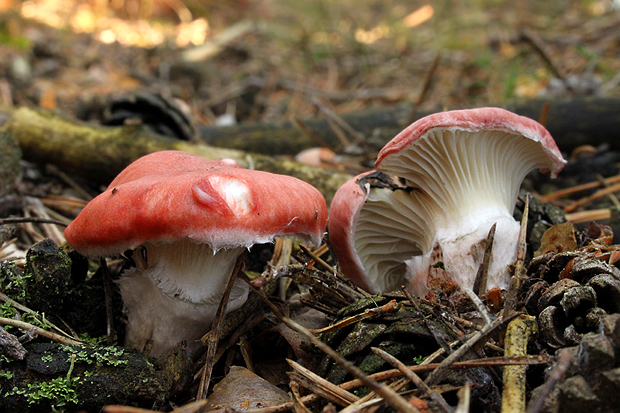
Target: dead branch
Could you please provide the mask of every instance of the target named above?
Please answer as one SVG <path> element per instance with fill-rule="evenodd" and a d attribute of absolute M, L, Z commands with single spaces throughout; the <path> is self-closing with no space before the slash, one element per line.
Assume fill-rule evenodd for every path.
<path fill-rule="evenodd" d="M 294 176 L 313 185 L 322 192 L 329 201 L 336 190 L 348 179 L 349 175 L 301 164 L 287 160 L 281 160 L 268 156 L 231 149 L 216 148 L 202 144 L 195 144 L 163 137 L 153 133 L 143 126 L 137 125 L 108 128 L 95 127 L 59 116 L 48 112 L 24 108 L 19 108 L 12 113 L 11 119 L 4 128 L 18 140 L 22 148 L 24 159 L 43 164 L 53 164 L 65 171 L 85 177 L 95 183 L 107 184 L 125 167 L 140 157 L 156 151 L 167 150 L 180 150 L 198 154 L 209 159 L 231 158 L 247 168 Z"/>
<path fill-rule="evenodd" d="M 586 144 L 597 146 L 608 141 L 612 149 L 620 149 L 620 140 L 610 139 L 609 131 L 618 129 L 620 122 L 620 98 L 578 98 L 550 100 L 541 98 L 524 101 L 487 105 L 501 107 L 521 115 L 539 121 L 544 108 L 548 103 L 548 109 L 545 126 L 554 138 L 561 149 L 568 152 L 576 147 Z M 303 119 L 306 132 L 302 131 L 291 120 L 267 124 L 259 123 L 246 123 L 229 127 L 204 126 L 200 128 L 201 140 L 210 145 L 225 148 L 230 148 L 267 154 L 284 154 L 293 155 L 303 150 L 317 145 L 317 141 L 323 142 L 323 146 L 343 149 L 340 139 L 330 126 L 327 118 Z M 378 151 L 407 125 L 408 120 L 412 121 L 442 110 L 442 107 L 429 111 L 417 110 L 414 118 L 408 119 L 412 109 L 410 104 L 391 107 L 356 111 L 340 116 L 354 130 L 365 137 L 364 148 L 370 153 Z"/>

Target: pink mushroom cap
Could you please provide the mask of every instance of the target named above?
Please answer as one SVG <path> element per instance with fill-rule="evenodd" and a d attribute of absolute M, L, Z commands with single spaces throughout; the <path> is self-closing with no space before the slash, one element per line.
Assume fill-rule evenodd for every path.
<path fill-rule="evenodd" d="M 233 160 L 210 161 L 198 155 L 177 151 L 162 151 L 145 156 L 131 164 L 115 178 L 105 191 L 89 203 L 65 231 L 67 241 L 81 254 L 95 257 L 112 256 L 137 247 L 145 242 L 168 243 L 183 239 L 209 244 L 216 251 L 222 248 L 244 246 L 269 242 L 279 236 L 293 236 L 316 245 L 320 243 L 327 220 L 326 204 L 320 192 L 310 185 L 293 177 L 240 168 Z"/>
<path fill-rule="evenodd" d="M 345 275 L 360 287 L 370 292 L 377 293 L 378 289 L 367 276 L 362 262 L 355 248 L 355 231 L 360 212 L 368 197 L 368 188 L 364 188 L 363 179 L 375 171 L 371 171 L 357 176 L 349 180 L 337 190 L 330 207 L 328 230 L 332 249 L 338 258 L 339 266 Z"/>
<path fill-rule="evenodd" d="M 415 145 L 415 141 L 424 136 L 433 129 L 461 130 L 470 132 L 483 131 L 500 131 L 508 134 L 519 135 L 540 143 L 540 147 L 546 154 L 550 162 L 550 167 L 542 167 L 541 172 L 550 173 L 553 178 L 562 170 L 566 162 L 551 135 L 541 124 L 529 118 L 521 116 L 501 108 L 488 107 L 475 109 L 458 110 L 435 113 L 420 119 L 409 126 L 401 132 L 382 148 L 375 163 L 375 168 L 388 173 L 381 167 L 385 160 L 396 155 L 409 146 Z"/>

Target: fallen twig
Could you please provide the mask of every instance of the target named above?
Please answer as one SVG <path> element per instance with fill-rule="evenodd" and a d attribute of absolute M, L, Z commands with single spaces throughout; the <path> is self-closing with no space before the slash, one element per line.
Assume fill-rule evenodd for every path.
<path fill-rule="evenodd" d="M 595 193 L 580 199 L 563 208 L 563 213 L 569 213 L 574 211 L 578 208 L 589 203 L 590 202 L 603 196 L 611 194 L 620 191 L 620 182 L 610 186 L 599 190 L 595 192 Z"/>
<path fill-rule="evenodd" d="M 504 368 L 503 382 L 504 380 L 504 388 L 502 396 L 502 411 L 507 412 L 524 412 L 526 404 L 526 397 L 525 393 L 526 387 L 526 366 L 508 366 Z M 535 317 L 527 315 L 522 315 L 511 321 L 508 325 L 505 338 L 505 356 L 519 356 L 527 354 L 527 346 L 536 326 Z"/>
<path fill-rule="evenodd" d="M 491 334 L 495 330 L 506 324 L 519 314 L 515 313 L 510 316 L 495 319 L 494 321 L 486 325 L 479 331 L 473 334 L 461 347 L 456 350 L 440 363 L 440 365 L 429 375 L 425 381 L 427 385 L 431 386 L 440 382 L 444 377 L 447 372 L 449 367 L 467 354 L 484 338 Z"/>
<path fill-rule="evenodd" d="M 471 396 L 471 387 L 469 382 L 466 382 L 463 387 L 459 390 L 457 395 L 459 400 L 455 413 L 469 413 L 469 408 Z"/>
<path fill-rule="evenodd" d="M 516 311 L 515 307 L 517 303 L 518 294 L 526 271 L 525 266 L 525 260 L 527 249 L 527 242 L 526 238 L 529 209 L 529 194 L 526 196 L 518 242 L 517 251 L 517 260 L 516 258 L 514 273 L 511 277 L 508 291 L 506 297 L 504 308 L 503 317 L 509 317 Z"/>
<path fill-rule="evenodd" d="M 552 58 L 551 54 L 548 50 L 547 46 L 537 33 L 530 29 L 525 28 L 521 30 L 521 38 L 526 41 L 529 42 L 540 55 L 554 73 L 557 78 L 561 79 L 566 85 L 566 73 L 561 65 L 556 64 L 555 60 Z"/>
<path fill-rule="evenodd" d="M 420 106 L 424 101 L 431 84 L 434 76 L 437 70 L 438 65 L 441 56 L 440 52 L 437 52 L 430 67 L 427 71 L 423 80 L 422 87 L 416 100 L 412 106 L 410 112 L 405 121 L 403 126 L 407 126 L 413 122 L 416 118 L 417 113 Z"/>
<path fill-rule="evenodd" d="M 575 224 L 580 223 L 592 221 L 609 219 L 611 216 L 611 209 L 607 208 L 584 211 L 575 212 L 565 215 L 567 221 L 571 222 Z"/>
<path fill-rule="evenodd" d="M 23 360 L 27 353 L 27 352 L 19 341 L 14 335 L 7 332 L 4 328 L 0 327 L 0 349 L 4 355 L 16 360 Z"/>
<path fill-rule="evenodd" d="M 107 264 L 105 258 L 100 258 L 100 269 L 102 273 L 103 284 L 104 288 L 105 301 L 106 313 L 106 334 L 107 336 L 106 341 L 109 346 L 114 342 L 114 316 L 113 312 L 112 291 L 112 282 Z"/>
<path fill-rule="evenodd" d="M 287 359 L 288 364 L 294 369 L 294 374 L 289 373 L 290 376 L 308 389 L 311 390 L 318 395 L 332 402 L 344 407 L 359 400 L 359 397 L 337 386 L 321 377 L 295 362 L 291 360 Z"/>
<path fill-rule="evenodd" d="M 352 316 L 338 322 L 329 326 L 319 329 L 309 329 L 310 332 L 314 334 L 319 334 L 343 328 L 347 326 L 361 321 L 370 318 L 386 313 L 397 311 L 398 307 L 397 303 L 394 299 L 389 302 L 381 306 L 369 309 L 366 309 L 363 313 Z"/>
<path fill-rule="evenodd" d="M 23 305 L 7 296 L 3 293 L 0 293 L 0 300 L 7 303 L 11 305 L 16 309 L 25 313 L 30 314 L 35 316 L 39 316 L 39 313 Z M 57 331 L 59 334 L 63 335 L 69 339 L 72 339 L 70 335 L 61 329 L 45 319 L 43 315 L 43 322 L 48 325 L 53 329 Z M 85 344 L 84 342 L 79 344 Z"/>
<path fill-rule="evenodd" d="M 102 411 L 106 413 L 160 413 L 157 411 L 147 409 L 129 406 L 111 405 L 103 407 Z M 207 402 L 206 400 L 199 400 L 174 409 L 171 413 L 193 413 L 201 411 L 206 406 Z"/>
<path fill-rule="evenodd" d="M 602 184 L 599 180 L 563 189 L 553 192 L 549 194 L 540 196 L 539 199 L 543 202 L 550 202 L 562 197 L 586 190 L 601 187 Z M 620 175 L 616 175 L 611 177 L 605 178 L 604 181 L 609 185 L 620 182 Z"/>
<path fill-rule="evenodd" d="M 256 288 L 250 283 L 246 275 L 245 279 L 252 288 L 264 301 L 281 321 L 290 328 L 308 339 L 314 345 L 334 360 L 365 385 L 382 397 L 387 404 L 398 411 L 414 413 L 418 411 L 392 389 L 370 378 L 357 368 L 354 364 L 347 360 L 330 347 L 318 339 L 305 328 L 283 314 L 268 298 L 263 292 Z"/>
<path fill-rule="evenodd" d="M 0 218 L 0 225 L 16 224 L 25 223 L 35 223 L 48 224 L 52 224 L 65 227 L 69 225 L 68 224 L 57 220 L 45 218 L 31 217 L 14 217 L 10 218 Z"/>
<path fill-rule="evenodd" d="M 491 258 L 493 245 L 496 229 L 497 223 L 494 223 L 489 232 L 485 240 L 485 244 L 483 260 L 480 266 L 476 275 L 474 284 L 473 288 L 473 292 L 478 295 L 486 293 L 487 289 L 487 284 L 488 270 Z"/>
<path fill-rule="evenodd" d="M 0 317 L 0 325 L 8 325 L 16 327 L 23 330 L 29 330 L 37 334 L 45 337 L 52 340 L 59 342 L 63 344 L 74 345 L 84 345 L 85 343 L 61 336 L 61 335 L 45 330 L 41 328 L 25 322 L 2 317 Z"/>
<path fill-rule="evenodd" d="M 529 365 L 548 364 L 553 361 L 553 357 L 544 355 L 530 355 L 518 357 L 497 357 L 485 358 L 456 362 L 449 367 L 451 369 L 485 367 L 500 367 L 510 365 Z M 264 408 L 247 410 L 246 413 L 275 413 L 287 411 L 293 409 L 293 402 L 289 402 L 278 405 Z M 382 381 L 399 377 L 403 375 L 399 369 L 392 369 L 367 376 L 374 380 Z M 423 364 L 407 367 L 412 371 L 418 374 L 429 372 L 438 368 L 441 363 L 432 363 L 428 364 Z M 360 379 L 355 379 L 338 385 L 341 388 L 350 391 L 365 385 Z M 319 400 L 319 396 L 315 394 L 310 394 L 301 399 L 304 404 L 310 404 Z"/>
<path fill-rule="evenodd" d="M 335 273 L 335 269 L 327 263 L 325 261 L 302 244 L 299 244 L 300 249 L 306 254 L 311 257 L 313 261 L 321 266 L 325 270 L 332 274 Z"/>
<path fill-rule="evenodd" d="M 437 405 L 443 412 L 451 412 L 454 410 L 446 401 L 441 394 L 430 387 L 414 372 L 408 369 L 406 365 L 385 351 L 372 346 L 371 350 L 378 356 L 402 372 L 404 376 L 408 378 L 423 394 L 427 394 Z"/>
<path fill-rule="evenodd" d="M 535 398 L 531 400 L 526 411 L 528 413 L 536 413 L 541 412 L 546 399 L 556 385 L 565 375 L 573 360 L 572 352 L 568 349 L 562 349 L 560 353 L 555 365 L 551 371 L 547 379 L 541 389 L 537 394 Z"/>
<path fill-rule="evenodd" d="M 197 400 L 206 399 L 209 386 L 211 379 L 211 375 L 213 367 L 222 324 L 225 317 L 225 309 L 228 303 L 230 292 L 243 263 L 243 253 L 237 260 L 234 268 L 220 302 L 210 331 L 202 338 L 203 343 L 207 340 L 207 351 L 205 364 L 203 368 L 201 379 L 197 395 Z"/>

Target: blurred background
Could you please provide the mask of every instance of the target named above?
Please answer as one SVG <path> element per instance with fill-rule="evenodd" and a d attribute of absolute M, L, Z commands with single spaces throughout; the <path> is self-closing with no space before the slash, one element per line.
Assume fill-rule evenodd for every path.
<path fill-rule="evenodd" d="M 272 122 L 277 120 L 321 116 L 327 109 L 337 113 L 407 103 L 421 109 L 469 107 L 535 97 L 620 96 L 620 3 L 616 0 L 547 1 L 457 0 L 432 1 L 377 0 L 227 0 L 100 0 L 82 1 L 60 0 L 0 0 L 0 104 L 37 106 L 57 110 L 88 120 L 106 98 L 140 89 L 172 98 L 201 124 L 232 124 L 249 121 Z"/>

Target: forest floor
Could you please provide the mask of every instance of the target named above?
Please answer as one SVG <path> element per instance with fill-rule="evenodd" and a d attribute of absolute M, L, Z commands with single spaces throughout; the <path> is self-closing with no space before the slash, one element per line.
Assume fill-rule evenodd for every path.
<path fill-rule="evenodd" d="M 41 1 L 0 3 L 0 125 L 9 122 L 14 108 L 37 108 L 94 125 L 130 124 L 136 117 L 147 123 L 144 107 L 130 106 L 129 113 L 114 110 L 114 104 L 132 102 L 137 93 L 158 97 L 154 101 L 198 126 L 261 123 L 322 118 L 337 124 L 346 113 L 410 104 L 411 112 L 494 105 L 516 100 L 620 97 L 620 6 L 614 1 L 536 2 L 446 1 L 414 6 L 405 1 L 272 1 L 186 2 L 174 12 L 155 0 L 148 11 L 98 6 L 85 2 Z M 531 176 L 524 187 L 540 199 L 530 206 L 526 281 L 518 292 L 525 307 L 518 327 L 500 313 L 508 291 L 476 300 L 460 289 L 445 285 L 421 300 L 400 291 L 368 299 L 365 294 L 332 277 L 334 260 L 326 246 L 314 252 L 298 246 L 255 248 L 246 260 L 249 274 L 269 276 L 278 258 L 293 263 L 284 275 L 294 282 L 287 287 L 279 279 L 270 300 L 305 327 L 317 329 L 355 315 L 359 317 L 319 337 L 378 381 L 404 387 L 409 404 L 420 411 L 449 411 L 455 406 L 472 411 L 501 411 L 502 395 L 512 389 L 527 400 L 529 411 L 608 411 L 617 407 L 620 384 L 620 273 L 614 232 L 619 234 L 618 201 L 611 192 L 595 192 L 618 181 L 620 154 L 603 147 L 582 146 L 565 155 L 569 163 L 554 185 Z M 124 333 L 120 298 L 109 281 L 117 277 L 123 262 L 110 259 L 106 270 L 66 249 L 61 225 L 36 222 L 42 218 L 67 225 L 91 199 L 105 188 L 76 174 L 67 175 L 60 165 L 32 163 L 7 149 L 0 174 L 0 282 L 2 326 L 22 343 L 7 344 L 0 335 L 0 383 L 5 411 L 98 410 L 109 403 L 168 411 L 199 411 L 205 402 L 192 403 L 200 390 L 206 357 L 186 361 L 181 350 L 160 361 L 120 347 Z M 241 382 L 224 383 L 213 395 L 233 395 L 232 402 L 212 398 L 209 403 L 288 410 L 337 411 L 364 397 L 366 391 L 340 363 L 324 356 L 300 330 L 293 333 L 257 298 L 249 309 L 226 325 L 213 375 L 214 382 L 243 365 L 262 378 L 242 376 L 252 391 L 244 392 Z M 364 170 L 374 155 L 349 146 L 357 132 L 333 125 L 343 137 L 333 149 L 338 157 L 320 166 L 341 171 L 334 163 L 346 164 L 348 172 Z M 397 375 L 370 347 L 381 348 L 415 369 L 433 388 L 394 382 Z M 520 393 L 501 373 L 505 364 L 529 365 L 525 390 Z M 524 355 L 513 357 L 505 330 L 521 329 Z M 27 275 L 41 272 L 66 279 L 61 292 Z M 553 241 L 541 241 L 547 251 L 530 262 L 543 229 L 552 228 Z M 449 352 L 460 366 L 457 375 L 437 366 Z M 552 212 L 564 210 L 575 227 L 553 226 L 564 221 Z M 334 384 L 325 383 L 301 368 L 302 364 Z M 134 412 L 130 407 L 107 407 L 108 412 Z M 618 140 L 617 130 L 609 130 L 609 141 Z M 374 310 L 371 321 L 363 322 L 368 309 Z M 272 153 L 276 156 L 295 157 L 296 153 Z M 67 334 L 53 337 L 56 326 Z M 16 363 L 22 348 L 29 353 Z M 523 196 L 516 209 L 523 212 Z M 6 149 L 15 144 L 6 137 Z"/>

